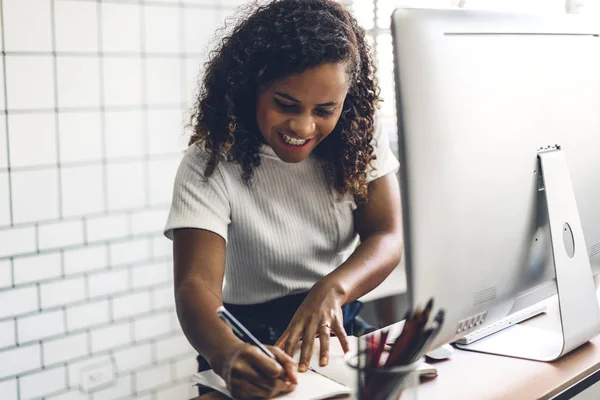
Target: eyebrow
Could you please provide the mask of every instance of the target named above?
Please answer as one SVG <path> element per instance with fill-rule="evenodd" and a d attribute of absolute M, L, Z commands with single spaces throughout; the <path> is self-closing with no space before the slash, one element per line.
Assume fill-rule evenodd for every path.
<path fill-rule="evenodd" d="M 279 92 L 275 92 L 275 94 L 288 100 L 298 104 L 302 102 L 289 95 L 285 93 Z M 336 105 L 338 104 L 334 101 L 318 104 L 315 106 L 322 107 L 327 107 Z"/>

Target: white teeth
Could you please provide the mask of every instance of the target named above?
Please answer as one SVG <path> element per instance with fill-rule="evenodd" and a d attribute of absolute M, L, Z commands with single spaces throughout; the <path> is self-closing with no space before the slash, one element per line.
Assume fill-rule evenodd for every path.
<path fill-rule="evenodd" d="M 278 132 L 283 139 L 287 144 L 295 145 L 296 146 L 300 146 L 306 143 L 308 141 L 306 140 L 302 140 L 289 137 L 285 135 L 280 132 Z"/>

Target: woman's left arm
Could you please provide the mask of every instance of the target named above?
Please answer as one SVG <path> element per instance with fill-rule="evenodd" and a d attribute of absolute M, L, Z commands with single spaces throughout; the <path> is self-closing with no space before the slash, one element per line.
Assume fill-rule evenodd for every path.
<path fill-rule="evenodd" d="M 320 347 L 320 365 L 327 365 L 329 356 L 329 337 L 330 331 L 336 334 L 344 350 L 348 350 L 346 335 L 343 326 L 342 305 L 354 301 L 378 286 L 393 270 L 400 262 L 403 246 L 401 202 L 397 178 L 394 173 L 390 173 L 369 183 L 367 202 L 356 209 L 354 216 L 355 228 L 360 237 L 361 243 L 346 261 L 314 286 L 294 316 L 288 327 L 276 344 L 292 356 L 299 339 L 302 343 L 299 367 L 301 372 L 307 369 L 311 358 L 315 336 L 319 333 Z"/>

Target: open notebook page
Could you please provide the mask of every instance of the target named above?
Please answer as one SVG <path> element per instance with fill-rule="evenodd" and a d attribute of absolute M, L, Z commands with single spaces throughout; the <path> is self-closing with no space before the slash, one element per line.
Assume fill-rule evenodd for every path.
<path fill-rule="evenodd" d="M 352 392 L 349 388 L 315 372 L 310 370 L 304 373 L 298 373 L 298 383 L 294 392 L 276 398 L 283 400 L 299 399 L 306 400 L 313 400 L 324 399 L 336 396 L 344 395 L 348 395 Z M 230 397 L 230 394 L 223 379 L 211 370 L 202 372 L 198 373 L 193 376 L 193 382 L 205 386 L 212 388 Z"/>

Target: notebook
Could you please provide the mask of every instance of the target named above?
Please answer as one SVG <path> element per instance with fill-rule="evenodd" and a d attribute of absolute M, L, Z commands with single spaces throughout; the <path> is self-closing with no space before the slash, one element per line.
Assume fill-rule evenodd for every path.
<path fill-rule="evenodd" d="M 350 395 L 353 390 L 312 370 L 309 370 L 303 373 L 298 373 L 298 383 L 294 391 L 284 396 L 277 397 L 278 400 L 290 400 L 294 399 L 311 400 L 317 400 L 346 395 Z M 223 379 L 211 370 L 207 370 L 194 375 L 192 379 L 194 383 L 211 388 L 231 397 L 229 392 Z"/>

